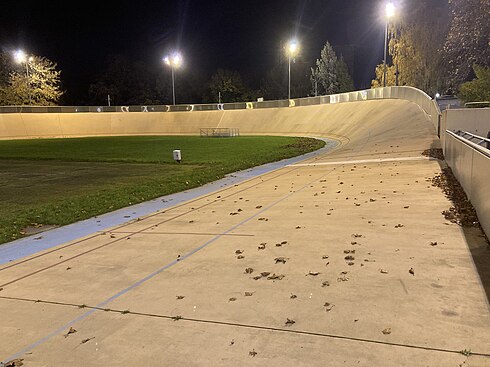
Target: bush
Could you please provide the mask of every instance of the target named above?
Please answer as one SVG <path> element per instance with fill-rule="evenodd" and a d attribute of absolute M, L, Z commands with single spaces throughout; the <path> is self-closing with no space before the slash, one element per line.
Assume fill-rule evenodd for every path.
<path fill-rule="evenodd" d="M 477 102 L 490 101 L 490 68 L 480 66 L 475 64 L 473 68 L 477 78 L 469 82 L 463 83 L 460 87 L 460 89 L 458 97 L 466 103 L 469 102 Z"/>

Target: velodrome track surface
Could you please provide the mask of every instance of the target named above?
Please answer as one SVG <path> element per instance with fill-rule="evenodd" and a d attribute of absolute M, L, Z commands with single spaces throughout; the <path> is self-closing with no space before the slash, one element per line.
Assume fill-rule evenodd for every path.
<path fill-rule="evenodd" d="M 22 358 L 26 366 L 140 365 L 145 366 L 266 366 L 460 366 L 490 366 L 490 316 L 487 296 L 469 250 L 485 247 L 484 238 L 475 229 L 466 234 L 458 225 L 446 221 L 440 212 L 452 206 L 439 188 L 431 186 L 430 179 L 441 172 L 442 162 L 421 156 L 422 151 L 440 145 L 430 120 L 416 104 L 400 100 L 377 100 L 316 106 L 276 109 L 180 113 L 68 114 L 54 116 L 23 114 L 23 131 L 14 129 L 16 116 L 2 115 L 0 123 L 2 137 L 197 133 L 200 127 L 239 127 L 241 134 L 309 135 L 336 139 L 341 143 L 335 151 L 277 170 L 126 224 L 0 267 L 0 361 Z M 471 350 L 471 357 L 459 352 Z"/>

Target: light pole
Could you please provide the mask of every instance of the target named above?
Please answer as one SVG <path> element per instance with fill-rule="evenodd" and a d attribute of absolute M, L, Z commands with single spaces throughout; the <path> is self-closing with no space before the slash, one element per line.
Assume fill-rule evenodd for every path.
<path fill-rule="evenodd" d="M 171 67 L 172 85 L 173 101 L 173 105 L 177 104 L 176 103 L 175 90 L 175 69 L 180 67 L 182 64 L 183 60 L 182 55 L 178 52 L 174 52 L 169 56 L 167 56 L 163 58 L 164 63 L 169 66 Z"/>
<path fill-rule="evenodd" d="M 291 97 L 291 61 L 296 56 L 299 50 L 299 46 L 297 41 L 295 40 L 290 40 L 286 48 L 286 50 L 288 57 L 288 99 L 292 98 Z"/>
<path fill-rule="evenodd" d="M 383 60 L 384 65 L 383 86 L 386 87 L 387 67 L 387 62 L 386 64 L 387 59 L 388 37 L 388 30 L 389 20 L 394 16 L 395 12 L 395 7 L 393 3 L 390 2 L 386 4 L 385 11 L 386 22 L 385 29 L 384 53 L 384 62 Z"/>
<path fill-rule="evenodd" d="M 27 103 L 31 104 L 30 82 L 29 79 L 29 62 L 33 61 L 33 57 L 27 57 L 26 53 L 22 50 L 18 50 L 14 52 L 14 59 L 16 63 L 20 64 L 25 63 L 26 71 L 26 81 L 28 98 L 29 102 Z"/>

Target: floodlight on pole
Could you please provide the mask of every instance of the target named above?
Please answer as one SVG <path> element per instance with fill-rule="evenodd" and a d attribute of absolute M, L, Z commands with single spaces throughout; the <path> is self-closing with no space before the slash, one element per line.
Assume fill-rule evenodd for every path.
<path fill-rule="evenodd" d="M 395 13 L 395 6 L 392 2 L 388 2 L 385 6 L 385 19 L 386 17 L 385 32 L 384 53 L 383 68 L 384 72 L 383 73 L 383 86 L 386 87 L 387 68 L 387 64 L 386 62 L 387 58 L 388 38 L 388 27 L 390 19 L 394 17 Z"/>
<path fill-rule="evenodd" d="M 287 45 L 286 48 L 286 52 L 288 56 L 288 99 L 292 98 L 291 97 L 291 61 L 293 58 L 293 63 L 296 55 L 298 54 L 299 50 L 299 45 L 297 41 L 298 40 L 290 40 Z"/>
<path fill-rule="evenodd" d="M 175 91 L 175 69 L 176 69 L 180 68 L 183 62 L 183 58 L 181 54 L 178 52 L 174 52 L 170 55 L 166 56 L 163 58 L 163 62 L 167 65 L 171 67 L 172 81 L 173 106 L 174 105 L 176 104 Z"/>
<path fill-rule="evenodd" d="M 23 50 L 19 49 L 20 50 L 17 50 L 13 53 L 14 61 L 19 64 L 21 64 L 25 63 L 26 73 L 26 78 L 27 90 L 29 102 L 30 105 L 31 101 L 30 83 L 29 78 L 29 62 L 33 62 L 33 58 L 32 56 L 28 57 L 26 53 Z"/>

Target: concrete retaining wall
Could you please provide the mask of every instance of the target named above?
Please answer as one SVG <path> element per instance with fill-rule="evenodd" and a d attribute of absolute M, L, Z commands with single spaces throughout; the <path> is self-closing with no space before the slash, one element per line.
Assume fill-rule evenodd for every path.
<path fill-rule="evenodd" d="M 199 134 L 200 128 L 239 128 L 241 134 L 301 135 L 337 137 L 343 141 L 352 143 L 370 136 L 370 142 L 378 140 L 387 142 L 402 135 L 407 146 L 417 145 L 420 140 L 431 142 L 437 138 L 435 132 L 427 117 L 416 104 L 403 100 L 372 100 L 359 102 L 339 103 L 289 108 L 265 108 L 216 111 L 170 112 L 90 113 L 23 113 L 0 114 L 0 136 L 7 139 L 119 135 Z"/>
<path fill-rule="evenodd" d="M 446 161 L 451 168 L 455 176 L 462 186 L 469 199 L 472 203 L 478 215 L 479 220 L 487 236 L 490 236 L 490 156 L 479 151 L 464 139 L 447 131 L 445 138 L 445 155 Z"/>
<path fill-rule="evenodd" d="M 268 128 L 268 131 L 277 133 L 290 131 L 290 127 L 276 124 L 286 117 L 290 121 L 295 118 L 301 123 L 303 111 L 308 107 L 321 106 L 322 118 L 330 120 L 329 114 L 339 112 L 333 105 L 345 105 L 345 102 L 357 102 L 385 99 L 399 99 L 415 103 L 431 119 L 433 126 L 437 131 L 439 113 L 437 105 L 430 97 L 420 90 L 410 87 L 387 87 L 325 96 L 275 101 L 220 104 L 164 106 L 76 107 L 0 107 L 0 132 L 0 139 L 14 139 L 82 136 L 150 134 L 197 134 L 202 127 L 221 127 L 222 119 L 235 111 L 247 112 L 247 121 L 263 115 L 257 111 L 268 110 L 269 120 L 267 126 L 276 126 L 279 130 L 273 131 Z M 365 113 L 357 110 L 362 105 L 358 104 L 354 107 L 352 105 L 341 107 L 354 114 Z M 383 108 L 392 113 L 398 113 L 384 103 Z M 240 127 L 243 121 L 239 120 L 233 127 Z M 384 113 L 380 109 L 377 113 Z"/>

